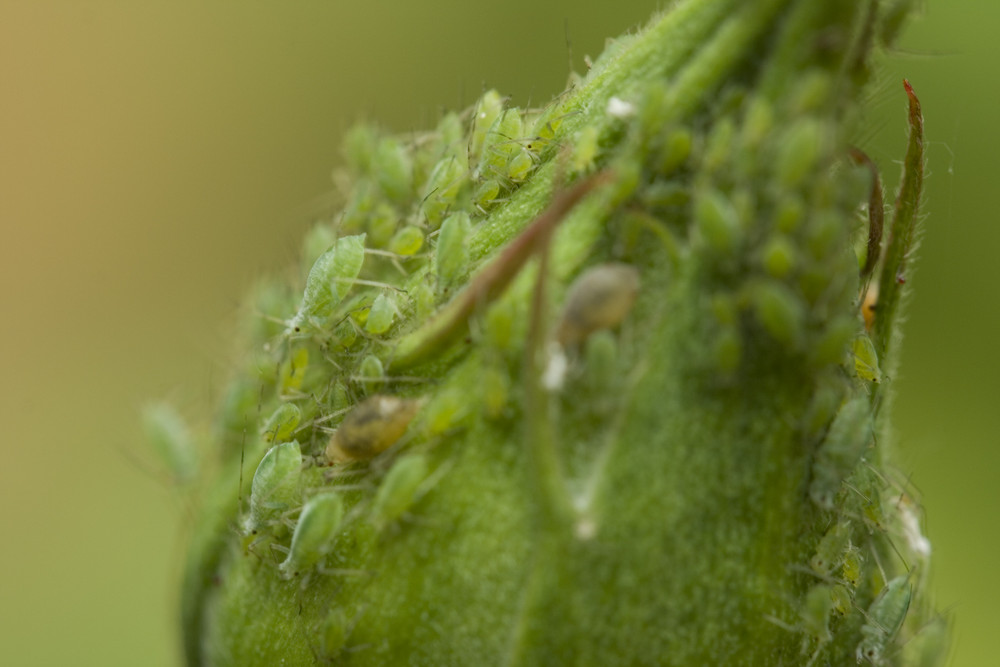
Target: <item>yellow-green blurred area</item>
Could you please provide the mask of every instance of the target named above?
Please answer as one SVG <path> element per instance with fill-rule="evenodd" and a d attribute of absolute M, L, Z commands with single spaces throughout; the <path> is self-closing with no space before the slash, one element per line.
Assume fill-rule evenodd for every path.
<path fill-rule="evenodd" d="M 364 117 L 401 131 L 431 126 L 443 109 L 467 107 L 487 85 L 511 96 L 517 105 L 543 104 L 563 88 L 571 65 L 583 72 L 583 55 L 600 53 L 605 39 L 644 21 L 657 2 L 468 1 L 240 3 L 3 0 L 0 4 L 0 341 L 2 452 L 0 491 L 3 537 L 0 553 L 0 661 L 9 665 L 173 665 L 179 662 L 175 609 L 184 530 L 193 517 L 180 495 L 147 471 L 153 460 L 143 447 L 137 413 L 148 399 L 169 398 L 197 423 L 206 421 L 232 364 L 234 319 L 242 296 L 256 278 L 292 265 L 303 233 L 316 217 L 329 213 L 330 173 L 340 160 L 339 140 L 352 121 Z M 997 471 L 1000 467 L 1000 369 L 999 228 L 995 212 L 1000 136 L 997 130 L 1000 5 L 973 0 L 931 1 L 883 67 L 883 81 L 872 95 L 863 139 L 891 185 L 898 177 L 906 130 L 902 77 L 909 77 L 924 105 L 930 169 L 923 240 L 915 273 L 894 417 L 899 470 L 923 491 L 938 601 L 956 621 L 953 665 L 994 664 L 1000 586 Z"/>

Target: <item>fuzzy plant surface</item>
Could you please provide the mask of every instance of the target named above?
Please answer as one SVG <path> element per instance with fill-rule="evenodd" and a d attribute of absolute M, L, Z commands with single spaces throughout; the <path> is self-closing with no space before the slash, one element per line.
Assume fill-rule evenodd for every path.
<path fill-rule="evenodd" d="M 448 113 L 427 133 L 396 137 L 362 124 L 345 137 L 346 170 L 337 177 L 344 207 L 307 234 L 299 280 L 266 282 L 256 290 L 244 326 L 243 361 L 218 411 L 201 464 L 180 449 L 188 436 L 169 410 L 148 414 L 154 440 L 192 488 L 198 505 L 182 586 L 182 621 L 186 661 L 193 666 L 262 665 L 934 665 L 944 658 L 948 627 L 932 606 L 926 584 L 931 549 L 920 530 L 918 501 L 887 462 L 887 408 L 922 181 L 922 116 L 910 84 L 891 88 L 909 112 L 904 172 L 894 204 L 885 205 L 878 171 L 853 139 L 865 134 L 859 104 L 873 78 L 872 53 L 896 34 L 911 2 L 868 0 L 680 0 L 641 30 L 613 41 L 585 74 L 543 110 L 519 109 L 489 90 L 465 113 Z"/>

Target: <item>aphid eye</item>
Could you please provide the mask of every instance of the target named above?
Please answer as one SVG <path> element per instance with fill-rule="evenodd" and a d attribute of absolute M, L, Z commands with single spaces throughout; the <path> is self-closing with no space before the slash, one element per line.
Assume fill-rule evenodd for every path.
<path fill-rule="evenodd" d="M 365 460 L 370 459 L 389 448 L 401 438 L 423 401 L 384 395 L 373 395 L 356 406 L 343 420 L 326 448 L 326 457 L 333 462 L 349 460 Z"/>
<path fill-rule="evenodd" d="M 634 303 L 639 289 L 639 272 L 633 267 L 619 263 L 609 263 L 592 268 L 585 272 L 571 285 L 557 333 L 557 339 L 563 346 L 580 344 L 595 330 L 614 328 L 623 321 Z"/>

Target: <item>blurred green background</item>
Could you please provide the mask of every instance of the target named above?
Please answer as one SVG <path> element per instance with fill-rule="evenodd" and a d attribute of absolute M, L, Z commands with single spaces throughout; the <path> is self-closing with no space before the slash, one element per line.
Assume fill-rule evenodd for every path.
<path fill-rule="evenodd" d="M 206 419 L 231 364 L 233 324 L 241 296 L 256 278 L 293 263 L 302 233 L 323 206 L 344 131 L 355 118 L 372 118 L 397 131 L 428 127 L 443 108 L 463 108 L 486 86 L 496 87 L 520 105 L 545 103 L 566 82 L 570 58 L 581 72 L 583 54 L 598 55 L 605 39 L 644 21 L 656 3 L 634 0 L 607 2 L 468 1 L 239 3 L 2 0 L 0 4 L 0 341 L 2 456 L 0 463 L 0 578 L 0 661 L 9 665 L 177 665 L 175 617 L 184 530 L 192 512 L 173 491 L 143 471 L 137 410 L 147 399 L 169 397 L 194 419 Z M 924 493 L 938 600 L 956 619 L 953 665 L 995 664 L 1000 571 L 997 564 L 1000 444 L 1000 355 L 997 344 L 1000 231 L 994 210 L 997 177 L 1000 41 L 996 37 L 1000 5 L 982 0 L 931 1 L 884 65 L 884 80 L 871 97 L 867 145 L 891 184 L 897 179 L 906 133 L 902 76 L 909 77 L 924 103 L 930 160 L 925 229 L 907 327 L 895 414 L 899 467 Z"/>

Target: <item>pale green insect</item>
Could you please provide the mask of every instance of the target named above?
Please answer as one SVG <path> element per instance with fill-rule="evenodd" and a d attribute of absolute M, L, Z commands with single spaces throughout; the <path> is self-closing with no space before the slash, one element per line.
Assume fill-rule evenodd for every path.
<path fill-rule="evenodd" d="M 298 311 L 288 324 L 287 333 L 298 332 L 306 325 L 321 326 L 333 313 L 359 275 L 364 259 L 365 234 L 339 238 L 335 245 L 320 256 L 314 264 L 308 276 L 302 301 Z"/>
<path fill-rule="evenodd" d="M 280 394 L 286 394 L 299 390 L 303 382 L 309 361 L 309 353 L 308 348 L 302 347 L 297 349 L 286 362 L 282 364 L 280 375 Z"/>
<path fill-rule="evenodd" d="M 580 345 L 594 331 L 616 327 L 622 322 L 631 309 L 637 297 L 640 284 L 638 271 L 634 267 L 619 263 L 608 263 L 588 269 L 575 280 L 570 287 L 556 334 L 557 339 L 562 346 Z"/>
<path fill-rule="evenodd" d="M 413 166 L 407 150 L 398 140 L 392 137 L 383 137 L 379 142 L 373 158 L 373 171 L 381 190 L 389 199 L 398 204 L 405 204 L 412 197 L 413 183 Z"/>
<path fill-rule="evenodd" d="M 810 560 L 810 566 L 818 575 L 829 576 L 843 561 L 845 553 L 849 545 L 850 537 L 849 523 L 845 521 L 840 521 L 830 528 L 821 539 L 814 555 Z"/>
<path fill-rule="evenodd" d="M 376 298 L 370 309 L 365 325 L 365 330 L 369 333 L 376 335 L 380 335 L 386 333 L 392 326 L 397 314 L 397 309 L 394 300 L 385 294 L 379 294 Z"/>
<path fill-rule="evenodd" d="M 842 576 L 845 581 L 855 588 L 859 585 L 861 577 L 863 560 L 862 554 L 859 548 L 852 545 L 847 550 L 844 555 L 842 570 Z"/>
<path fill-rule="evenodd" d="M 147 440 L 173 479 L 176 484 L 184 484 L 193 480 L 197 474 L 198 462 L 194 441 L 188 428 L 181 416 L 173 407 L 165 402 L 146 406 L 142 412 L 142 422 Z"/>
<path fill-rule="evenodd" d="M 871 408 L 867 397 L 857 397 L 844 404 L 834 419 L 827 435 L 817 452 L 812 467 L 813 480 L 810 486 L 810 498 L 821 507 L 831 509 L 844 481 L 854 469 L 871 443 L 872 435 L 872 419 Z"/>
<path fill-rule="evenodd" d="M 518 140 L 523 136 L 523 127 L 520 110 L 516 108 L 511 108 L 503 111 L 496 119 L 484 138 L 477 173 L 478 178 L 490 178 L 507 175 L 509 162 L 517 155 L 521 148 Z"/>
<path fill-rule="evenodd" d="M 777 341 L 787 345 L 796 346 L 803 340 L 805 333 L 805 307 L 800 298 L 784 283 L 772 280 L 762 280 L 751 287 L 750 296 L 756 317 L 767 332 Z"/>
<path fill-rule="evenodd" d="M 862 379 L 876 383 L 881 382 L 882 376 L 876 351 L 873 343 L 867 335 L 860 335 L 855 338 L 852 346 L 853 352 L 855 370 L 858 376 Z"/>
<path fill-rule="evenodd" d="M 370 459 L 389 448 L 400 439 L 423 402 L 417 400 L 377 394 L 368 398 L 356 406 L 344 419 L 331 439 L 326 449 L 326 457 L 333 462 Z"/>
<path fill-rule="evenodd" d="M 834 607 L 834 601 L 832 585 L 821 583 L 813 586 L 807 593 L 800 614 L 803 628 L 807 634 L 816 639 L 821 643 L 829 642 L 832 638 L 829 628 L 829 619 Z"/>
<path fill-rule="evenodd" d="M 466 279 L 469 268 L 468 239 L 471 229 L 471 224 L 468 214 L 463 211 L 448 216 L 442 223 L 438 237 L 436 259 L 437 287 L 439 293 L 445 295 Z"/>
<path fill-rule="evenodd" d="M 599 151 L 599 129 L 595 126 L 586 126 L 577 133 L 576 137 L 576 141 L 570 161 L 570 171 L 574 173 L 583 172 L 593 167 Z"/>
<path fill-rule="evenodd" d="M 506 174 L 507 178 L 516 183 L 524 181 L 535 166 L 535 162 L 530 152 L 524 148 L 520 148 L 508 158 L 506 169 Z"/>
<path fill-rule="evenodd" d="M 296 440 L 273 446 L 265 455 L 258 466 L 253 477 L 250 500 L 250 511 L 243 524 L 244 534 L 256 534 L 286 511 L 300 503 L 302 458 L 300 445 Z"/>
<path fill-rule="evenodd" d="M 436 228 L 441 224 L 450 209 L 455 208 L 461 193 L 468 183 L 468 166 L 464 152 L 460 157 L 449 156 L 442 159 L 433 169 L 425 186 L 422 207 L 423 212 L 431 228 Z"/>
<path fill-rule="evenodd" d="M 266 421 L 262 429 L 262 434 L 266 442 L 280 442 L 288 439 L 294 432 L 301 419 L 301 409 L 293 403 L 285 403 L 278 407 Z"/>
<path fill-rule="evenodd" d="M 471 160 L 481 155 L 487 134 L 503 110 L 503 98 L 496 90 L 492 89 L 483 94 L 478 102 L 474 111 L 472 130 L 468 152 Z"/>
<path fill-rule="evenodd" d="M 820 156 L 827 153 L 823 146 L 830 132 L 816 118 L 805 117 L 796 121 L 783 131 L 783 135 L 778 143 L 779 149 L 773 164 L 776 177 L 785 190 L 795 189 L 816 167 Z"/>
<path fill-rule="evenodd" d="M 292 578 L 311 568 L 330 552 L 342 523 L 344 511 L 342 500 L 338 493 L 326 492 L 312 497 L 305 503 L 295 528 L 287 558 L 278 566 L 284 578 Z"/>
<path fill-rule="evenodd" d="M 481 209 L 485 209 L 496 200 L 500 193 L 501 187 L 499 182 L 494 179 L 487 179 L 477 187 L 473 196 L 473 202 Z"/>
<path fill-rule="evenodd" d="M 375 354 L 369 354 L 364 357 L 359 366 L 357 379 L 364 387 L 366 391 L 370 392 L 376 390 L 384 381 L 384 367 L 380 359 Z"/>
<path fill-rule="evenodd" d="M 414 503 L 420 487 L 429 476 L 429 463 L 423 454 L 407 454 L 396 460 L 380 484 L 372 505 L 371 519 L 377 528 L 382 529 L 400 518 Z"/>
<path fill-rule="evenodd" d="M 694 206 L 694 219 L 696 227 L 701 238 L 711 249 L 718 253 L 728 255 L 733 253 L 741 241 L 743 231 L 739 215 L 731 200 L 721 192 L 711 189 L 706 189 L 698 194 Z"/>
<path fill-rule="evenodd" d="M 407 225 L 398 230 L 389 243 L 388 251 L 405 257 L 414 255 L 420 251 L 423 246 L 424 240 L 424 235 L 421 229 L 413 225 Z"/>
<path fill-rule="evenodd" d="M 883 654 L 902 626 L 909 608 L 912 592 L 908 574 L 890 580 L 870 606 L 866 614 L 868 622 L 861 627 L 863 638 L 856 648 L 856 658 L 859 663 L 866 660 L 875 665 L 882 664 Z"/>

